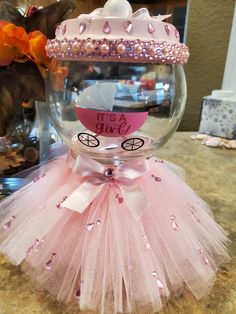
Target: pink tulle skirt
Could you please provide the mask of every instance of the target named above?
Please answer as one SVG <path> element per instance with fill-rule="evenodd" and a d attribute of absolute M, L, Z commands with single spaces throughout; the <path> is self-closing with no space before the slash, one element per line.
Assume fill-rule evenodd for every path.
<path fill-rule="evenodd" d="M 229 259 L 225 246 L 228 240 L 226 234 L 214 220 L 208 206 L 175 174 L 165 164 L 153 158 L 148 161 L 149 169 L 147 173 L 138 179 L 138 184 L 148 201 L 148 205 L 138 220 L 119 193 L 119 187 L 108 184 L 104 184 L 100 192 L 82 214 L 61 207 L 64 197 L 72 193 L 84 181 L 79 174 L 73 172 L 68 165 L 65 157 L 60 157 L 41 169 L 34 180 L 25 187 L 0 203 L 0 250 L 8 256 L 11 261 L 17 265 L 22 264 L 23 270 L 27 273 L 44 289 L 56 296 L 57 300 L 65 302 L 76 301 L 80 310 L 106 314 L 139 312 L 152 313 L 161 309 L 164 301 L 171 296 L 177 296 L 189 290 L 198 298 L 202 297 L 212 286 L 217 269 Z"/>

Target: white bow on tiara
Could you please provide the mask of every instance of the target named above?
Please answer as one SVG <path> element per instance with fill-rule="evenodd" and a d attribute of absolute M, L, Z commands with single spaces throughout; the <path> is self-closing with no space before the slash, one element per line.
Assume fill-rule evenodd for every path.
<path fill-rule="evenodd" d="M 149 10 L 148 12 L 147 8 L 142 8 L 138 10 L 131 15 L 130 18 L 145 19 L 154 19 L 160 21 L 160 22 L 170 17 L 172 14 L 165 15 L 151 16 L 150 15 Z M 83 18 L 87 18 L 100 17 L 104 17 L 105 15 L 103 11 L 105 9 L 101 8 L 98 8 L 88 14 L 83 14 L 78 17 Z"/>

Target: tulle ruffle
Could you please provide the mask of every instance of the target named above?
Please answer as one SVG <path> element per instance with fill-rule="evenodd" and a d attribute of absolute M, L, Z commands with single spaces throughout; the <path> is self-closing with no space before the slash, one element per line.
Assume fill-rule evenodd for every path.
<path fill-rule="evenodd" d="M 18 192 L 4 200 L 0 205 L 1 228 L 0 233 L 0 248 L 16 265 L 23 264 L 23 270 L 31 276 L 42 288 L 47 290 L 60 301 L 67 302 L 76 301 L 81 311 L 92 311 L 100 313 L 130 313 L 135 311 L 150 313 L 160 310 L 164 301 L 171 296 L 178 296 L 188 289 L 199 299 L 212 287 L 216 270 L 229 259 L 225 246 L 228 240 L 226 234 L 214 220 L 208 206 L 177 176 L 164 163 L 153 158 L 148 161 L 149 171 L 136 181 L 149 203 L 138 220 L 133 214 L 133 209 L 127 206 L 121 190 L 118 185 L 104 184 L 100 193 L 82 214 L 61 207 L 64 198 L 73 192 L 84 180 L 79 174 L 72 172 L 63 156 L 52 162 L 36 173 L 33 181 Z"/>

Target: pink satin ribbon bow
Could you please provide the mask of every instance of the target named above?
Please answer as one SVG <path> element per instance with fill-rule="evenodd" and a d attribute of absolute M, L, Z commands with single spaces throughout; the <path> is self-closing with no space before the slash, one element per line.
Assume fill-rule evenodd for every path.
<path fill-rule="evenodd" d="M 148 202 L 136 181 L 148 171 L 148 165 L 145 158 L 139 158 L 128 161 L 116 167 L 112 168 L 107 167 L 84 155 L 80 155 L 74 161 L 72 156 L 70 154 L 68 161 L 73 171 L 78 173 L 85 179 L 82 183 L 61 205 L 61 206 L 80 213 L 83 213 L 89 205 L 101 191 L 105 184 L 109 184 L 111 187 L 115 185 L 121 190 L 124 201 L 136 218 L 140 218 L 143 211 L 148 205 Z"/>

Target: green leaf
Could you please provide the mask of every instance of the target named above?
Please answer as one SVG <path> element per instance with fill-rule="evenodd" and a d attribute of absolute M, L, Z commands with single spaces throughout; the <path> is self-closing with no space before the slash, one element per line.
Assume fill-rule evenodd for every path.
<path fill-rule="evenodd" d="M 56 2 L 48 6 L 34 12 L 32 14 L 30 17 L 26 18 L 26 28 L 28 32 L 35 31 L 33 30 L 38 30 L 42 32 L 46 37 L 50 39 L 55 37 L 55 32 L 56 26 L 62 22 L 66 17 L 68 14 L 72 12 L 75 8 L 75 1 L 73 0 L 61 0 L 60 2 Z"/>
<path fill-rule="evenodd" d="M 1 1 L 0 4 L 0 20 L 5 20 L 15 24 L 16 25 L 25 27 L 25 19 L 19 11 L 14 6 L 7 2 L 3 1 Z"/>

